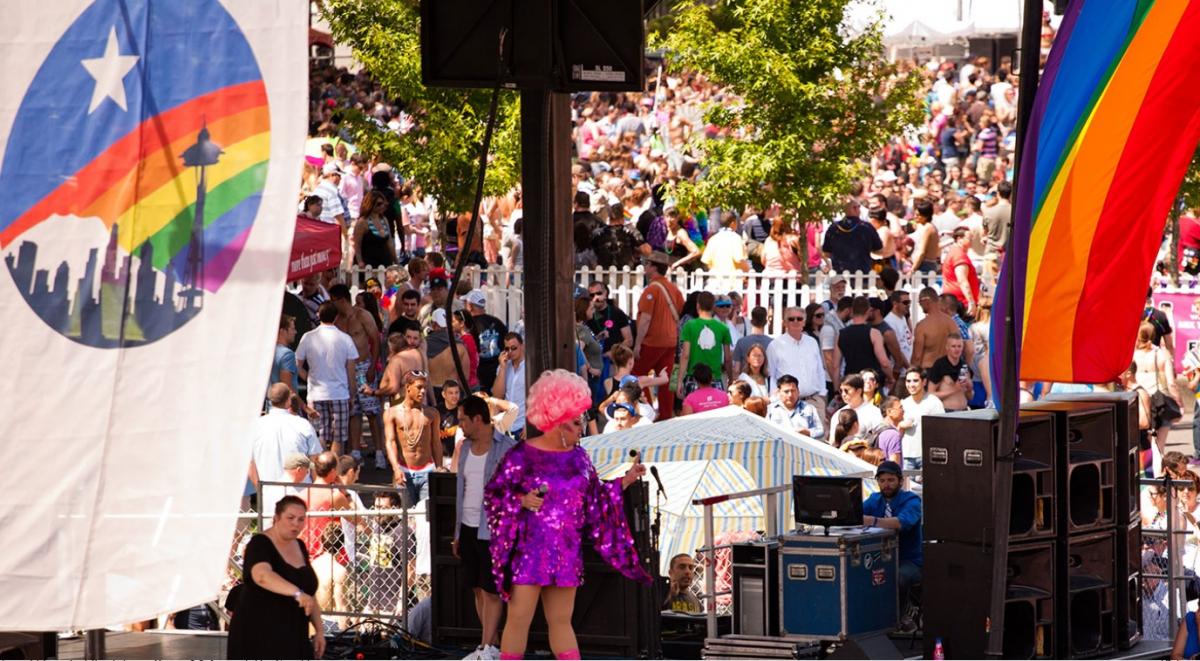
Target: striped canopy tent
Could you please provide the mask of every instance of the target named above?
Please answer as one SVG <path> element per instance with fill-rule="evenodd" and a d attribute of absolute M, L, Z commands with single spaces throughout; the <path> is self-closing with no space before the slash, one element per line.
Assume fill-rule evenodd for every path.
<path fill-rule="evenodd" d="M 670 559 L 678 553 L 695 554 L 696 549 L 704 545 L 704 507 L 691 504 L 694 499 L 754 489 L 756 485 L 753 478 L 739 462 L 728 459 L 690 461 L 660 462 L 654 464 L 659 472 L 667 497 L 660 502 L 652 498 L 652 503 L 658 503 L 661 516 L 660 551 L 661 575 L 668 575 Z M 728 533 L 750 533 L 764 529 L 763 508 L 759 498 L 750 498 L 723 502 L 714 506 L 714 534 L 719 536 Z M 626 462 L 601 476 L 605 479 L 619 478 L 631 465 Z"/>
<path fill-rule="evenodd" d="M 708 412 L 657 422 L 651 425 L 582 439 L 599 473 L 605 476 L 629 461 L 629 450 L 638 450 L 646 464 L 661 464 L 672 462 L 731 460 L 745 470 L 751 481 L 733 491 L 790 484 L 793 475 L 851 475 L 874 477 L 874 466 L 821 442 L 791 431 L 738 407 L 731 406 Z M 780 511 L 781 523 L 791 521 L 791 499 L 786 497 Z M 873 488 L 873 480 L 864 487 Z"/>

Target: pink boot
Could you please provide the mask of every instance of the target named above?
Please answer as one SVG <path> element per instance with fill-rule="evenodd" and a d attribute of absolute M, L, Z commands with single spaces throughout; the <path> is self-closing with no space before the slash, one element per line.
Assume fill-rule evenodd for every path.
<path fill-rule="evenodd" d="M 523 659 L 523 653 L 512 653 L 501 651 L 499 658 L 503 661 L 517 661 Z"/>
<path fill-rule="evenodd" d="M 572 649 L 560 653 L 556 655 L 556 658 L 560 660 L 580 660 L 581 656 L 578 649 Z"/>

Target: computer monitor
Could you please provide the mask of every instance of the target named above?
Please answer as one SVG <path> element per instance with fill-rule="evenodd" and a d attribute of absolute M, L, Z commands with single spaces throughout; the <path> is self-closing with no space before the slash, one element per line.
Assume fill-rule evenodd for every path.
<path fill-rule="evenodd" d="M 794 514 L 797 525 L 809 525 L 824 526 L 827 535 L 829 526 L 862 526 L 863 514 L 862 479 L 857 477 L 826 477 L 795 475 L 793 479 Z"/>

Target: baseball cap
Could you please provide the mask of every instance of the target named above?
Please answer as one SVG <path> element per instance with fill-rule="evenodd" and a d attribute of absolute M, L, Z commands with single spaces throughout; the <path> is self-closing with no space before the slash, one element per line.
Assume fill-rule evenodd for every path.
<path fill-rule="evenodd" d="M 654 251 L 646 258 L 649 262 L 661 265 L 668 266 L 672 263 L 670 257 L 667 253 L 659 251 Z"/>
<path fill-rule="evenodd" d="M 637 376 L 631 375 L 625 375 L 619 382 L 619 388 L 623 388 L 629 385 L 638 385 L 639 381 Z"/>
<path fill-rule="evenodd" d="M 308 456 L 300 453 L 291 453 L 284 459 L 283 468 L 287 470 L 293 470 L 299 468 L 311 468 L 311 462 Z"/>
<path fill-rule="evenodd" d="M 438 288 L 436 287 L 444 288 L 448 286 L 447 280 L 441 277 L 434 276 L 430 278 L 429 283 L 429 288 Z"/>
<path fill-rule="evenodd" d="M 715 307 L 732 307 L 732 302 L 729 298 L 723 297 L 718 299 L 715 303 Z"/>
<path fill-rule="evenodd" d="M 834 286 L 840 283 L 843 283 L 847 281 L 846 277 L 840 274 L 835 274 L 829 278 L 828 283 L 830 287 Z"/>
<path fill-rule="evenodd" d="M 439 328 L 444 328 L 447 326 L 446 313 L 443 308 L 439 308 L 434 310 L 431 316 L 432 323 Z"/>
<path fill-rule="evenodd" d="M 322 171 L 322 175 L 336 174 L 341 175 L 342 171 L 340 170 L 335 162 L 329 162 L 324 164 Z"/>
<path fill-rule="evenodd" d="M 902 469 L 895 461 L 883 461 L 878 467 L 876 473 L 876 478 L 886 473 L 890 473 L 895 475 L 898 477 L 902 477 Z"/>
<path fill-rule="evenodd" d="M 475 288 L 460 298 L 465 302 L 482 308 L 486 303 L 486 295 L 481 289 Z"/>
<path fill-rule="evenodd" d="M 632 416 L 637 416 L 638 414 L 633 405 L 626 403 L 620 403 L 614 402 L 607 407 L 606 412 L 609 418 L 612 418 L 617 410 L 624 409 Z"/>

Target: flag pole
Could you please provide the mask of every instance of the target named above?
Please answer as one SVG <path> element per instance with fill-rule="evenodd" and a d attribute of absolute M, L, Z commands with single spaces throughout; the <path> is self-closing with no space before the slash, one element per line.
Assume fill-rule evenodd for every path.
<path fill-rule="evenodd" d="M 1017 362 L 1017 329 L 1014 313 L 1020 294 L 1014 291 L 1015 270 L 1024 266 L 1011 259 L 1014 234 L 1010 217 L 1005 264 L 1001 274 L 1005 304 L 999 307 L 1005 315 L 1001 343 L 1004 360 L 999 386 L 1000 409 L 999 432 L 996 454 L 994 489 L 995 515 L 988 633 L 987 654 L 988 658 L 1001 658 L 1003 654 L 1004 623 L 1007 576 L 1008 533 L 1011 515 L 1012 469 L 1016 454 L 1019 411 L 1019 368 Z M 1017 188 L 1023 185 L 1021 162 L 1025 140 L 1037 90 L 1040 67 L 1042 0 L 1024 0 L 1020 48 L 1016 153 L 1014 157 L 1013 193 L 1010 197 L 1015 213 L 1017 206 Z"/>

